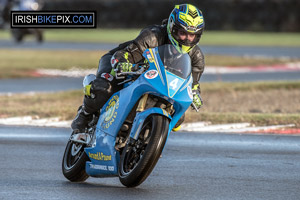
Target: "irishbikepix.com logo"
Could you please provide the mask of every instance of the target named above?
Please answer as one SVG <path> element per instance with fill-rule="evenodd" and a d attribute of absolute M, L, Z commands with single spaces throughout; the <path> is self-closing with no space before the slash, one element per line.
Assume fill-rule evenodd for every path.
<path fill-rule="evenodd" d="M 75 11 L 77 12 L 45 11 L 11 11 L 11 28 L 96 28 L 96 12 L 92 12 L 88 11 L 81 12 Z"/>

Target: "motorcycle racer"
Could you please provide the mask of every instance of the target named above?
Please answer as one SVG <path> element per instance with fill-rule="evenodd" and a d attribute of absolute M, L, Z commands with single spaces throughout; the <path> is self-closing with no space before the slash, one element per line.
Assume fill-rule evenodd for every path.
<path fill-rule="evenodd" d="M 192 85 L 193 95 L 193 102 L 197 110 L 202 106 L 202 100 L 200 96 L 200 89 L 199 84 L 200 78 L 204 70 L 204 56 L 199 46 L 196 46 L 200 40 L 204 27 L 204 21 L 202 13 L 198 8 L 190 4 L 182 4 L 180 5 L 176 5 L 170 15 L 168 21 L 164 20 L 162 25 L 154 25 L 144 28 L 137 37 L 136 39 L 121 44 L 116 48 L 111 50 L 100 59 L 98 70 L 96 75 L 96 79 L 91 81 L 85 88 L 85 93 L 83 105 L 79 107 L 77 115 L 73 121 L 71 126 L 74 131 L 83 132 L 88 123 L 92 119 L 92 115 L 100 110 L 100 109 L 110 97 L 114 93 L 122 89 L 122 86 L 118 85 L 118 80 L 115 79 L 115 71 L 122 72 L 131 72 L 133 64 L 138 63 L 144 60 L 143 53 L 147 48 L 152 48 L 166 44 L 172 44 L 180 53 L 188 53 L 191 59 L 193 81 Z M 176 130 L 184 120 L 184 115 L 175 126 Z"/>

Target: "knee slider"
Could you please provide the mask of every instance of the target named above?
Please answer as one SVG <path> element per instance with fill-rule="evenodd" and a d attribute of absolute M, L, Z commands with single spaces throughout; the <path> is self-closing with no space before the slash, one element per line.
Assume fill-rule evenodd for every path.
<path fill-rule="evenodd" d="M 100 94 L 100 95 L 104 95 L 109 94 L 111 95 L 112 91 L 112 87 L 111 83 L 107 80 L 103 78 L 98 78 L 94 80 L 91 84 L 91 93 L 95 94 L 96 96 Z"/>
<path fill-rule="evenodd" d="M 90 95 L 87 95 L 87 93 L 85 93 L 84 102 L 85 111 L 89 113 L 93 113 L 98 111 L 103 106 L 113 93 L 112 87 L 111 83 L 107 80 L 103 78 L 98 78 L 91 82 L 90 87 Z"/>

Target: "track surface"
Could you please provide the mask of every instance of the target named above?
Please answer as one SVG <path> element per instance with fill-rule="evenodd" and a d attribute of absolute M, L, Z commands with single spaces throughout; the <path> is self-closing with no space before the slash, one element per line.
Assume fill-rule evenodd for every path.
<path fill-rule="evenodd" d="M 0 199 L 96 199 L 171 199 L 207 199 L 211 200 L 216 199 L 247 199 L 298 200 L 300 195 L 299 185 L 300 181 L 300 137 L 294 136 L 260 135 L 218 134 L 207 133 L 203 134 L 195 133 L 171 133 L 162 156 L 153 172 L 143 184 L 137 188 L 129 189 L 122 186 L 117 178 L 90 178 L 84 183 L 70 183 L 63 176 L 61 172 L 61 161 L 70 130 L 53 128 L 17 127 L 0 126 Z"/>

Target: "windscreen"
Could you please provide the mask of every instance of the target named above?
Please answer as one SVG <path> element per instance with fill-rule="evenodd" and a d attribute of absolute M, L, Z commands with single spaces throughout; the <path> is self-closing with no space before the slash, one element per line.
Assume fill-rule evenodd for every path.
<path fill-rule="evenodd" d="M 158 48 L 159 55 L 164 65 L 166 70 L 184 79 L 188 79 L 187 78 L 191 73 L 191 62 L 190 57 L 187 53 L 183 54 L 177 51 L 176 49 L 173 45 L 167 44 L 166 45 L 160 46 Z"/>

